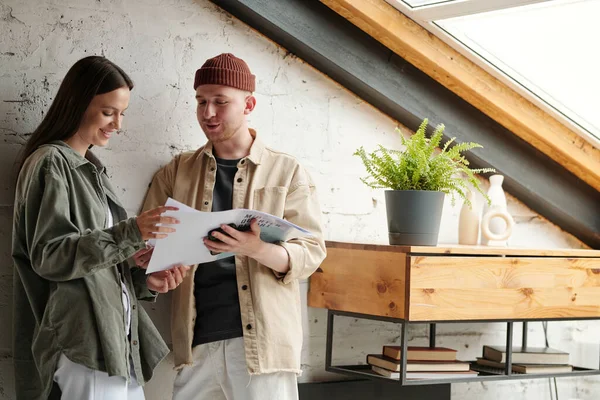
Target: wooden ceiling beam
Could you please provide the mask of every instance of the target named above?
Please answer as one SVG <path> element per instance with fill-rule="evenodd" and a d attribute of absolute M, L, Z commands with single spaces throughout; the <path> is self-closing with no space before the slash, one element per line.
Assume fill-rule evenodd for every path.
<path fill-rule="evenodd" d="M 600 191 L 600 150 L 541 109 L 500 81 L 419 25 L 382 0 L 322 0 L 320 1 L 381 43 L 494 120 L 548 156 L 595 189 Z"/>

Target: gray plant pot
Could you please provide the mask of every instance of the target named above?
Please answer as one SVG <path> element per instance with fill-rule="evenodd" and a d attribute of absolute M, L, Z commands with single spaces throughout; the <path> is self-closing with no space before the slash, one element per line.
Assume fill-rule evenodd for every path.
<path fill-rule="evenodd" d="M 444 193 L 439 191 L 424 191 L 410 190 L 406 191 L 392 190 L 386 190 L 385 195 L 389 237 L 389 243 L 392 245 L 424 245 L 433 246 L 437 245 L 444 200 Z"/>

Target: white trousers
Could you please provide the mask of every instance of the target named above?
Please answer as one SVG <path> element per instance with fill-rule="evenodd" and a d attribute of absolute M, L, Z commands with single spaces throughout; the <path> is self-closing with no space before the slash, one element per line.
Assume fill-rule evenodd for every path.
<path fill-rule="evenodd" d="M 193 350 L 193 365 L 184 367 L 177 375 L 174 383 L 173 400 L 298 400 L 298 391 L 296 374 L 292 372 L 282 372 L 260 375 L 248 375 L 245 357 L 243 338 L 236 338 L 196 346 Z"/>
<path fill-rule="evenodd" d="M 124 377 L 116 376 L 110 376 L 105 372 L 94 370 L 73 362 L 63 355 L 61 355 L 58 367 L 55 373 L 54 378 L 61 390 L 62 394 L 61 399 L 64 400 L 145 400 L 143 389 L 136 381 L 134 375 L 132 375 L 132 380 L 129 384 Z"/>

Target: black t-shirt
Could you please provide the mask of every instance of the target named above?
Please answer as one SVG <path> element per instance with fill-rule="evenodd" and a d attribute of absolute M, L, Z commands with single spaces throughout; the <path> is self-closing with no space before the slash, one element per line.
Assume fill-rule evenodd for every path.
<path fill-rule="evenodd" d="M 194 277 L 194 292 L 197 314 L 194 327 L 193 347 L 200 344 L 239 337 L 243 336 L 234 257 L 230 257 L 209 263 L 199 264 Z M 213 198 L 212 211 L 225 211 L 232 209 L 233 185 L 234 178 L 239 160 L 227 160 L 216 158 L 217 166 L 215 185 L 213 192 Z"/>

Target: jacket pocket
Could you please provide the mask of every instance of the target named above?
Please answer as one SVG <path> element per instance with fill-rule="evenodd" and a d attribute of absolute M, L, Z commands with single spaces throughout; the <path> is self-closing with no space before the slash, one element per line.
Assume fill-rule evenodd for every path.
<path fill-rule="evenodd" d="M 271 214 L 282 218 L 285 210 L 286 196 L 288 191 L 287 187 L 275 186 L 277 187 L 266 187 L 254 190 L 253 209 Z"/>

